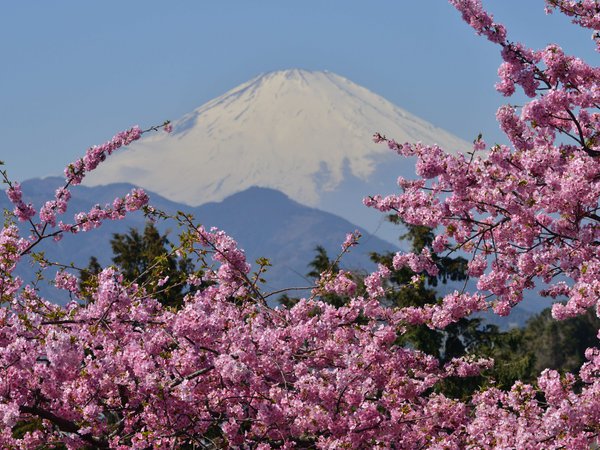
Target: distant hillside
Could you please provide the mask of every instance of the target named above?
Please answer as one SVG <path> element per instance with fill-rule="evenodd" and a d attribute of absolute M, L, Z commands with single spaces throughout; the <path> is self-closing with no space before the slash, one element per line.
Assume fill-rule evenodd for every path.
<path fill-rule="evenodd" d="M 300 287 L 309 285 L 304 276 L 309 270 L 307 265 L 314 258 L 316 245 L 322 245 L 331 257 L 336 256 L 347 233 L 358 229 L 363 235 L 360 246 L 354 248 L 342 259 L 342 267 L 355 270 L 373 270 L 375 265 L 369 259 L 370 252 L 398 251 L 395 246 L 372 235 L 338 216 L 299 204 L 280 192 L 269 188 L 253 187 L 233 195 L 220 202 L 208 203 L 197 208 L 168 200 L 157 194 L 149 193 L 152 206 L 171 214 L 179 210 L 193 214 L 197 222 L 207 227 L 216 226 L 234 237 L 246 252 L 248 261 L 252 264 L 259 257 L 269 258 L 273 265 L 266 276 L 268 283 L 267 289 L 272 290 L 295 286 Z M 146 220 L 142 213 L 136 212 L 123 221 L 107 222 L 99 228 L 76 236 L 68 234 L 59 242 L 45 241 L 35 250 L 45 252 L 49 259 L 82 267 L 87 265 L 91 256 L 96 256 L 103 266 L 111 263 L 112 251 L 109 243 L 114 233 L 126 233 L 132 228 L 143 229 Z M 74 188 L 69 210 L 62 220 L 71 221 L 74 213 L 88 210 L 97 203 L 102 205 L 130 191 L 134 186 L 124 182 L 94 187 L 78 186 Z M 28 180 L 22 184 L 25 198 L 39 208 L 63 182 L 61 177 Z M 523 325 L 532 314 L 547 306 L 549 302 L 541 302 L 539 307 L 530 307 L 536 303 L 533 298 L 525 305 L 516 307 L 508 318 L 502 318 L 489 313 L 483 315 L 503 329 Z M 40 284 L 42 295 L 60 302 L 67 300 L 63 293 Z M 163 232 L 168 232 L 171 239 L 176 239 L 177 230 L 174 223 L 160 221 L 156 226 Z M 19 273 L 25 280 L 32 280 L 34 276 L 33 267 L 22 263 Z M 438 289 L 440 296 L 462 287 L 462 283 L 450 283 L 446 285 L 440 285 Z M 0 208 L 9 208 L 10 204 L 5 195 L 0 195 Z M 468 290 L 476 289 L 469 281 Z"/>
<path fill-rule="evenodd" d="M 307 286 L 307 281 L 302 277 L 309 271 L 307 265 L 314 258 L 316 245 L 323 245 L 331 256 L 336 256 L 347 233 L 359 229 L 364 236 L 361 245 L 355 248 L 343 259 L 342 267 L 367 270 L 374 268 L 368 257 L 371 252 L 396 251 L 394 246 L 368 234 L 353 224 L 332 214 L 302 205 L 289 199 L 286 195 L 272 189 L 253 187 L 227 198 L 222 202 L 193 207 L 170 201 L 154 193 L 149 193 L 152 205 L 169 213 L 180 210 L 194 215 L 196 221 L 208 227 L 215 226 L 224 230 L 238 241 L 240 247 L 246 251 L 248 261 L 252 263 L 259 257 L 269 258 L 273 265 L 267 274 L 268 289 L 277 289 L 293 286 Z M 143 214 L 136 212 L 123 221 L 107 222 L 99 228 L 76 236 L 67 235 L 58 243 L 50 241 L 43 242 L 36 250 L 45 252 L 49 259 L 74 264 L 81 267 L 86 266 L 91 256 L 96 256 L 102 265 L 110 265 L 112 253 L 109 242 L 114 233 L 126 233 L 131 228 L 143 229 L 145 222 Z M 133 186 L 125 183 L 119 183 L 95 187 L 78 186 L 73 189 L 73 196 L 64 221 L 71 221 L 74 212 L 87 211 L 97 203 L 102 205 L 111 201 L 117 196 L 126 194 Z M 32 179 L 23 183 L 24 197 L 38 208 L 62 184 L 62 178 Z M 163 232 L 170 230 L 171 239 L 176 239 L 175 223 L 160 222 L 156 225 Z M 33 269 L 22 264 L 21 275 L 26 279 L 33 279 Z M 0 199 L 0 207 L 5 208 L 11 207 L 4 194 Z M 52 297 L 58 294 L 45 288 L 44 293 Z"/>

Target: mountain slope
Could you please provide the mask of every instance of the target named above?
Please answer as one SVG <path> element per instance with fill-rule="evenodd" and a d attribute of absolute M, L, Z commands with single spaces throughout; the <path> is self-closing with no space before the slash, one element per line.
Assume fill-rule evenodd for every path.
<path fill-rule="evenodd" d="M 342 267 L 359 270 L 372 270 L 376 267 L 369 259 L 370 252 L 396 251 L 396 247 L 369 234 L 364 230 L 335 215 L 294 202 L 282 193 L 271 189 L 254 187 L 231 196 L 219 203 L 211 203 L 195 208 L 194 213 L 199 220 L 206 223 L 205 218 L 218 227 L 226 230 L 240 242 L 250 257 L 267 256 L 273 264 L 266 277 L 272 288 L 282 288 L 292 286 L 307 286 L 307 281 L 303 276 L 309 271 L 307 264 L 314 258 L 316 246 L 321 245 L 326 249 L 330 257 L 335 258 L 341 250 L 341 245 L 347 233 L 357 229 L 363 234 L 362 243 L 345 255 L 342 261 Z"/>
<path fill-rule="evenodd" d="M 323 194 L 337 190 L 343 181 L 352 178 L 364 181 L 371 180 L 379 167 L 387 166 L 394 157 L 386 147 L 372 143 L 372 134 L 378 131 L 394 137 L 397 141 L 420 141 L 439 144 L 451 151 L 465 150 L 468 146 L 465 142 L 411 114 L 364 88 L 338 75 L 327 72 L 313 72 L 295 69 L 269 73 L 259 76 L 211 101 L 173 122 L 174 128 L 172 135 L 154 135 L 132 145 L 130 149 L 113 156 L 87 179 L 88 186 L 127 181 L 156 192 L 169 199 L 191 205 L 217 201 L 253 186 L 269 187 L 282 191 L 292 199 L 308 205 L 318 205 Z"/>
<path fill-rule="evenodd" d="M 221 202 L 214 202 L 195 208 L 168 200 L 156 194 L 150 193 L 151 203 L 157 208 L 172 213 L 181 210 L 194 215 L 197 223 L 201 223 L 208 227 L 217 226 L 235 238 L 246 253 L 248 261 L 252 263 L 259 257 L 268 257 L 273 265 L 266 274 L 268 283 L 265 290 L 274 290 L 288 287 L 305 287 L 311 283 L 303 277 L 308 271 L 307 264 L 314 258 L 316 245 L 324 246 L 331 258 L 337 256 L 346 233 L 358 227 L 339 217 L 295 202 L 282 193 L 271 189 L 254 187 L 233 195 Z M 112 252 L 109 243 L 113 233 L 127 233 L 130 228 L 144 229 L 145 217 L 138 212 L 128 215 L 125 221 L 107 222 L 98 229 L 76 235 L 67 234 L 60 242 L 44 241 L 35 251 L 44 251 L 49 260 L 85 267 L 91 256 L 96 256 L 104 267 L 111 263 Z M 134 186 L 124 183 L 119 183 L 98 187 L 77 186 L 73 190 L 73 196 L 65 220 L 69 220 L 74 211 L 87 210 L 96 203 L 104 204 L 129 191 Z M 396 247 L 359 229 L 363 234 L 360 245 L 352 249 L 342 260 L 341 267 L 354 270 L 370 270 L 374 268 L 368 256 L 372 252 L 397 251 Z M 549 304 L 532 296 L 527 301 L 516 307 L 508 318 L 500 318 L 489 313 L 483 314 L 490 322 L 499 324 L 504 330 L 510 326 L 522 326 L 528 317 Z M 38 208 L 64 180 L 57 177 L 24 181 L 22 185 L 26 201 L 32 201 Z M 68 300 L 63 292 L 41 283 L 40 290 L 43 296 L 53 301 L 62 302 Z M 19 266 L 19 275 L 28 281 L 34 280 L 34 268 L 25 263 Z M 157 227 L 164 233 L 170 230 L 169 239 L 176 239 L 174 223 L 157 222 Z M 461 282 L 438 286 L 440 296 L 463 286 Z M 0 195 L 0 208 L 11 208 L 5 195 Z M 307 295 L 306 290 L 291 295 Z"/>
<path fill-rule="evenodd" d="M 344 258 L 342 266 L 354 269 L 374 269 L 369 259 L 370 252 L 395 251 L 394 246 L 368 234 L 365 230 L 335 215 L 302 205 L 293 201 L 280 192 L 265 188 L 251 188 L 217 203 L 211 203 L 198 207 L 192 207 L 165 199 L 157 194 L 149 193 L 152 205 L 169 213 L 174 213 L 179 210 L 192 214 L 198 222 L 208 227 L 217 226 L 235 238 L 246 253 L 248 261 L 253 264 L 258 257 L 270 258 L 273 266 L 266 276 L 268 283 L 267 289 L 280 289 L 285 287 L 310 285 L 302 276 L 309 271 L 307 265 L 315 257 L 315 247 L 322 244 L 333 258 L 338 254 L 346 233 L 359 229 L 364 235 L 363 244 L 355 248 Z M 125 221 L 107 222 L 98 229 L 76 235 L 66 234 L 60 242 L 44 241 L 34 251 L 44 251 L 48 259 L 68 264 L 72 262 L 78 267 L 85 267 L 91 256 L 96 256 L 103 266 L 111 263 L 112 252 L 109 243 L 113 233 L 127 233 L 130 228 L 142 229 L 146 221 L 140 212 L 129 215 Z M 95 187 L 75 186 L 65 221 L 70 221 L 74 212 L 88 210 L 97 203 L 104 204 L 129 191 L 134 186 L 124 183 Z M 38 208 L 63 181 L 57 177 L 29 180 L 22 184 L 25 199 L 32 202 Z M 27 280 L 33 280 L 33 268 L 22 263 L 20 275 Z M 163 233 L 169 230 L 177 231 L 173 222 L 158 222 L 157 226 Z M 0 196 L 0 208 L 11 208 L 6 196 Z M 44 294 L 52 298 L 58 295 L 57 291 L 45 289 Z M 170 232 L 170 239 L 176 239 L 175 232 Z"/>

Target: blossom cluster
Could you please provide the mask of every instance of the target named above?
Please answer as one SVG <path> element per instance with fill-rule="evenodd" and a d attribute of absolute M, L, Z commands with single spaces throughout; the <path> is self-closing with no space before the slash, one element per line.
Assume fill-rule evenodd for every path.
<path fill-rule="evenodd" d="M 22 198 L 22 192 L 21 187 L 19 183 L 14 183 L 7 189 L 7 196 L 11 203 L 15 205 L 13 212 L 13 214 L 17 217 L 19 221 L 26 221 L 31 219 L 36 213 L 36 212 L 31 203 L 25 204 Z"/>
<path fill-rule="evenodd" d="M 64 186 L 58 188 L 55 192 L 54 199 L 44 203 L 39 210 L 39 222 L 35 223 L 33 219 L 37 212 L 31 203 L 25 203 L 22 198 L 23 194 L 19 183 L 9 181 L 4 173 L 5 181 L 10 185 L 5 194 L 14 206 L 13 214 L 19 221 L 24 222 L 28 221 L 32 227 L 28 245 L 24 247 L 23 253 L 27 253 L 40 242 L 49 237 L 59 241 L 64 232 L 76 233 L 80 231 L 88 231 L 97 227 L 105 220 L 122 220 L 127 213 L 142 209 L 148 202 L 148 197 L 142 189 L 135 188 L 123 198 L 116 198 L 111 205 L 100 206 L 96 205 L 87 213 L 81 212 L 74 214 L 74 223 L 57 222 L 57 217 L 66 213 L 71 196 L 70 187 L 79 184 L 84 177 L 87 171 L 95 169 L 106 157 L 119 148 L 139 139 L 145 131 L 136 126 L 117 134 L 109 141 L 99 146 L 94 146 L 87 150 L 85 157 L 67 166 L 65 173 L 66 177 Z M 164 128 L 170 127 L 170 122 L 165 122 Z M 150 130 L 159 129 L 153 126 Z"/>
<path fill-rule="evenodd" d="M 101 145 L 90 147 L 86 152 L 84 157 L 68 165 L 64 172 L 68 182 L 72 185 L 80 184 L 86 173 L 94 169 L 111 154 L 123 146 L 127 146 L 134 141 L 140 139 L 143 133 L 139 126 L 134 127 L 116 134 L 111 140 Z"/>
<path fill-rule="evenodd" d="M 568 16 L 572 17 L 573 22 L 583 27 L 594 30 L 593 38 L 595 39 L 597 46 L 597 50 L 600 51 L 600 36 L 597 31 L 600 30 L 600 9 L 596 0 L 546 0 L 546 10 L 549 14 L 555 9 L 559 9 L 560 11 Z"/>
<path fill-rule="evenodd" d="M 482 8 L 479 0 L 451 1 L 476 31 L 501 46 L 504 61 L 499 72 L 501 80 L 497 87 L 504 95 L 512 95 L 517 85 L 533 98 L 518 110 L 513 106 L 501 106 L 496 117 L 513 146 L 495 145 L 485 152 L 485 140 L 476 139 L 471 155 L 452 155 L 444 153 L 439 147 L 408 143 L 400 144 L 379 134 L 374 135 L 375 142 L 384 142 L 394 151 L 404 156 L 416 156 L 419 181 L 398 180 L 404 192 L 387 196 L 371 196 L 364 203 L 385 212 L 393 211 L 410 224 L 423 225 L 440 230 L 434 241 L 435 251 L 459 250 L 473 254 L 468 266 L 469 275 L 478 278 L 477 289 L 486 294 L 495 312 L 505 315 L 523 299 L 523 290 L 534 288 L 540 281 L 546 284 L 543 293 L 559 293 L 553 286 L 562 275 L 575 281 L 570 289 L 562 287 L 560 292 L 569 300 L 566 306 L 556 305 L 553 312 L 557 318 L 573 317 L 591 306 L 599 306 L 596 265 L 599 256 L 598 195 L 600 191 L 600 141 L 597 136 L 600 129 L 600 114 L 595 111 L 600 99 L 600 69 L 592 67 L 577 58 L 567 55 L 555 44 L 537 52 L 508 41 L 504 32 Z M 416 256 L 401 255 L 396 261 L 403 264 Z"/>

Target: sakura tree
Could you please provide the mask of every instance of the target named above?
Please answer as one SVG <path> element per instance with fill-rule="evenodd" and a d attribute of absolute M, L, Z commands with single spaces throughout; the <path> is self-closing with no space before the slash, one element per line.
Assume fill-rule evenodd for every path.
<path fill-rule="evenodd" d="M 507 104 L 497 111 L 497 120 L 513 146 L 496 145 L 488 150 L 484 140 L 477 138 L 471 155 L 449 156 L 439 148 L 407 143 L 403 145 L 376 133 L 375 141 L 386 141 L 390 148 L 402 155 L 417 157 L 418 181 L 398 180 L 403 193 L 386 197 L 374 196 L 364 202 L 383 211 L 394 211 L 409 223 L 428 226 L 439 230 L 434 243 L 435 250 L 441 252 L 461 250 L 471 254 L 468 274 L 478 278 L 476 294 L 457 293 L 448 296 L 438 305 L 417 310 L 401 311 L 407 321 L 441 327 L 467 314 L 492 307 L 497 314 L 505 315 L 523 299 L 523 290 L 534 289 L 540 280 L 546 285 L 540 295 L 567 300 L 566 304 L 555 303 L 552 314 L 558 320 L 582 314 L 591 307 L 600 310 L 598 252 L 600 218 L 598 214 L 599 160 L 600 153 L 598 100 L 600 71 L 578 58 L 567 55 L 556 44 L 537 51 L 508 40 L 505 28 L 483 10 L 480 2 L 450 0 L 476 32 L 500 46 L 503 62 L 498 71 L 500 79 L 495 88 L 505 96 L 512 96 L 519 86 L 530 100 L 520 108 Z M 588 361 L 578 374 L 585 385 L 579 397 L 572 392 L 573 377 L 560 378 L 555 371 L 545 371 L 538 380 L 539 392 L 524 386 L 516 386 L 520 393 L 527 392 L 527 407 L 521 403 L 522 413 L 509 412 L 511 399 L 505 394 L 489 390 L 474 398 L 475 418 L 470 427 L 485 423 L 479 415 L 500 417 L 493 426 L 490 422 L 477 432 L 484 441 L 496 445 L 539 448 L 558 447 L 577 448 L 595 440 L 598 432 L 598 412 L 594 406 L 598 393 L 597 375 L 598 349 L 588 349 Z M 547 11 L 559 10 L 572 17 L 575 23 L 594 30 L 594 39 L 598 40 L 600 5 L 594 1 L 547 1 Z M 529 429 L 502 425 L 508 417 L 521 420 L 530 415 L 534 406 L 539 424 Z M 400 255 L 399 264 L 418 264 L 414 255 Z M 518 434 L 536 432 L 524 441 Z M 533 400 L 540 393 L 545 397 L 545 403 Z M 428 255 L 420 255 L 421 260 L 429 260 Z M 548 425 L 558 433 L 548 432 Z"/>
<path fill-rule="evenodd" d="M 581 372 L 563 376 L 549 369 L 541 373 L 536 386 L 518 382 L 507 392 L 488 385 L 465 401 L 444 395 L 435 388 L 448 377 L 470 377 L 494 363 L 471 356 L 442 364 L 434 357 L 398 344 L 398 337 L 416 323 L 440 329 L 474 312 L 489 309 L 506 315 L 539 280 L 544 281 L 543 295 L 569 300 L 553 308 L 556 319 L 571 317 L 599 304 L 600 283 L 598 193 L 600 180 L 599 91 L 599 71 L 553 45 L 537 52 L 507 40 L 505 29 L 474 0 L 450 0 L 474 29 L 501 47 L 503 59 L 498 90 L 510 97 L 518 86 L 532 99 L 520 108 L 505 106 L 498 111 L 498 121 L 513 145 L 488 147 L 478 138 L 470 155 L 449 156 L 436 146 L 401 144 L 378 134 L 374 137 L 402 155 L 417 157 L 418 181 L 398 180 L 403 194 L 365 199 L 367 205 L 398 214 L 406 222 L 436 229 L 433 251 L 440 254 L 461 251 L 471 255 L 468 274 L 478 279 L 477 292 L 456 292 L 422 308 L 388 308 L 381 302 L 391 267 L 382 266 L 364 280 L 366 292 L 360 296 L 348 272 L 324 273 L 310 295 L 291 308 L 272 309 L 267 302 L 273 293 L 264 292 L 260 280 L 264 262 L 253 272 L 235 241 L 221 230 L 205 228 L 184 214 L 172 218 L 184 227 L 176 253 L 197 262 L 185 282 L 193 287 L 180 310 L 163 307 L 153 295 L 167 282 L 159 270 L 143 283 L 128 282 L 113 268 L 102 269 L 92 290 L 81 292 L 75 275 L 67 269 L 59 271 L 53 283 L 71 293 L 73 300 L 63 308 L 40 296 L 12 273 L 43 240 L 88 231 L 143 207 L 151 217 L 159 217 L 142 190 L 136 190 L 106 206 L 75 214 L 72 223 L 58 220 L 67 212 L 71 189 L 111 153 L 161 126 L 145 130 L 135 127 L 88 151 L 85 156 L 67 167 L 65 184 L 38 212 L 24 200 L 19 186 L 3 172 L 16 219 L 30 225 L 31 235 L 25 236 L 10 222 L 0 232 L 0 406 L 0 445 L 4 448 L 399 448 L 590 448 L 600 433 L 600 349 L 589 349 Z M 600 7 L 595 1 L 547 1 L 549 10 L 559 9 L 580 25 L 598 31 Z M 408 266 L 416 273 L 436 274 L 438 268 L 429 249 L 419 254 L 396 254 L 392 268 Z M 350 296 L 349 304 L 336 308 L 319 300 L 327 291 Z M 355 234 L 342 243 L 342 254 L 357 244 Z"/>

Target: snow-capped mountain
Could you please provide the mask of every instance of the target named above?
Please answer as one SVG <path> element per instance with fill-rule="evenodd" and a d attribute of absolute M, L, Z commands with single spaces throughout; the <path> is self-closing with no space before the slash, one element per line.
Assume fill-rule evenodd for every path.
<path fill-rule="evenodd" d="M 349 217 L 336 208 L 341 203 L 337 197 L 348 191 L 359 191 L 356 195 L 367 195 L 363 188 L 380 179 L 377 172 L 394 170 L 390 190 L 403 160 L 392 154 L 384 145 L 372 143 L 373 132 L 381 132 L 399 141 L 435 143 L 450 151 L 463 151 L 469 148 L 465 142 L 394 105 L 380 96 L 336 74 L 293 69 L 260 75 L 174 121 L 172 135 L 155 134 L 136 143 L 129 149 L 116 154 L 89 176 L 86 183 L 92 185 L 127 181 L 156 192 L 169 199 L 194 206 L 221 199 L 252 186 L 273 188 L 304 204 L 318 207 Z M 361 208 L 361 196 L 352 199 Z"/>

